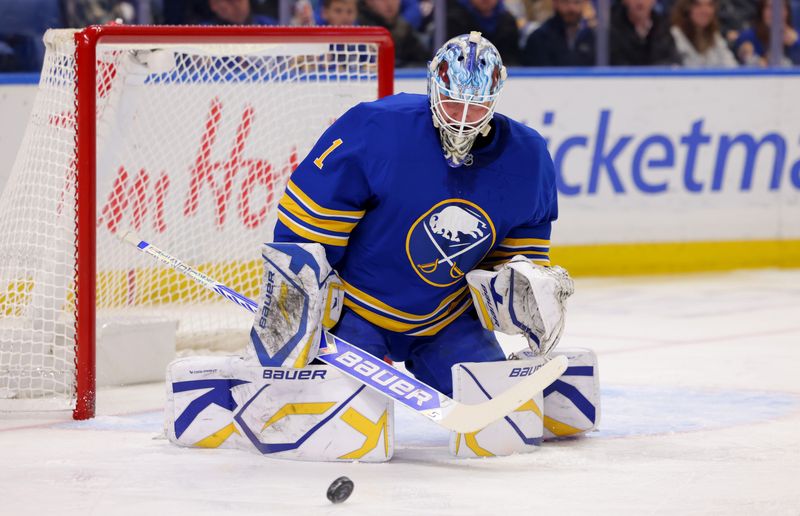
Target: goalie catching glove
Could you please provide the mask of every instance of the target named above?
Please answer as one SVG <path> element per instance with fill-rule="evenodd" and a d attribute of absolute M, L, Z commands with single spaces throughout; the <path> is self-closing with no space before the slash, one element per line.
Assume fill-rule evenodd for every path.
<path fill-rule="evenodd" d="M 558 266 L 546 267 L 535 264 L 523 256 L 516 256 L 511 260 L 504 264 L 496 271 L 476 270 L 469 272 L 466 276 L 477 312 L 484 328 L 508 334 L 521 334 L 525 336 L 532 350 L 537 354 L 546 355 L 557 345 L 563 331 L 565 318 L 565 301 L 574 292 L 574 285 L 566 270 Z"/>

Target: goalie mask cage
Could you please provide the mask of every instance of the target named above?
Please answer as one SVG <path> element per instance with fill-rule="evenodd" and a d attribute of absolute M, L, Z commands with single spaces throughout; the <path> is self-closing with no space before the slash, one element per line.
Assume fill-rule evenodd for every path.
<path fill-rule="evenodd" d="M 277 202 L 291 173 L 326 128 L 351 105 L 393 93 L 393 43 L 383 28 L 190 27 L 104 26 L 80 30 L 51 30 L 44 36 L 47 50 L 35 104 L 9 181 L 0 199 L 0 410 L 72 409 L 76 420 L 95 415 L 95 337 L 104 320 L 177 320 L 177 347 L 213 347 L 215 341 L 232 339 L 245 343 L 252 318 L 214 299 L 205 289 L 152 262 L 117 238 L 129 228 L 246 295 L 256 298 L 261 280 L 259 244 L 271 239 Z"/>

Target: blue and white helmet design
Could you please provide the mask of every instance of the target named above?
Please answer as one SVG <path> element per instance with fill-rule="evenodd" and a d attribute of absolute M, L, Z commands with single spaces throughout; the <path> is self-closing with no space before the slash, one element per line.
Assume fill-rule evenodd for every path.
<path fill-rule="evenodd" d="M 477 31 L 451 38 L 437 52 L 428 67 L 428 90 L 434 125 L 439 129 L 446 161 L 452 167 L 471 164 L 472 158 L 470 151 L 478 134 L 488 134 L 497 99 L 505 81 L 507 73 L 497 48 Z"/>

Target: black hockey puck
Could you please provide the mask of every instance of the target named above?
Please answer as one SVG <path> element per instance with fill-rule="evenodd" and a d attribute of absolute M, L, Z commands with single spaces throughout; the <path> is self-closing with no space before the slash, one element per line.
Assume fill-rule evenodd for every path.
<path fill-rule="evenodd" d="M 332 482 L 327 491 L 327 497 L 329 501 L 335 504 L 341 503 L 348 499 L 354 488 L 354 482 L 345 476 L 341 476 Z"/>

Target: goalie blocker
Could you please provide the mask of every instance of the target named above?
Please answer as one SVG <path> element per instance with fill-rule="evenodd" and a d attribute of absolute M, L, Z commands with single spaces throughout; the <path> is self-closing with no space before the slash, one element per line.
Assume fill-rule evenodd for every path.
<path fill-rule="evenodd" d="M 256 360 L 263 366 L 303 368 L 317 355 L 322 329 L 331 329 L 337 322 L 341 313 L 344 290 L 340 279 L 328 263 L 324 247 L 317 243 L 265 243 L 262 248 L 264 271 L 259 302 L 250 336 L 252 346 L 247 347 L 248 357 Z"/>

